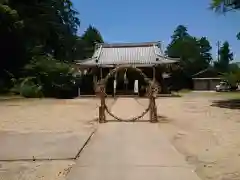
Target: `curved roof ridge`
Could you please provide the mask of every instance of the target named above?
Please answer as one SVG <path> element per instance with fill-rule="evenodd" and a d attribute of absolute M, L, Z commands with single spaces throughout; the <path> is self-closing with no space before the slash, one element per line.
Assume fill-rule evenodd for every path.
<path fill-rule="evenodd" d="M 152 42 L 136 43 L 115 43 L 109 44 L 103 43 L 97 44 L 95 50 L 94 54 L 92 58 L 88 59 L 88 62 L 83 62 L 83 64 L 88 65 L 86 64 L 93 65 L 100 65 L 105 66 L 103 65 L 132 64 L 143 64 L 147 65 L 162 64 L 168 64 L 174 63 L 179 61 L 180 60 L 176 58 L 170 58 L 164 55 L 162 50 L 160 41 L 156 42 Z"/>
<path fill-rule="evenodd" d="M 169 60 L 178 61 L 181 59 L 179 58 L 172 58 L 165 55 L 164 54 L 161 47 L 156 47 L 158 46 L 154 45 L 154 51 L 157 57 L 164 58 L 162 59 Z"/>
<path fill-rule="evenodd" d="M 132 43 L 128 42 L 120 43 L 102 43 L 98 44 L 100 45 L 104 48 L 112 48 L 127 47 L 140 47 L 153 46 L 160 43 L 160 41 L 154 41 L 152 42 L 140 42 Z"/>

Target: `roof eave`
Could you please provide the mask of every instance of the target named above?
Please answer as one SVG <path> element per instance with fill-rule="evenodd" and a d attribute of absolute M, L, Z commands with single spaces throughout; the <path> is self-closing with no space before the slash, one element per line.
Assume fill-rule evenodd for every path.
<path fill-rule="evenodd" d="M 154 41 L 152 42 L 133 43 L 99 43 L 98 45 L 103 47 L 104 48 L 112 48 L 127 47 L 145 47 L 152 46 L 156 45 L 160 43 L 160 41 Z"/>
<path fill-rule="evenodd" d="M 212 80 L 210 79 L 215 80 L 221 80 L 223 78 L 219 77 L 209 77 L 207 78 L 191 78 L 194 80 Z"/>
<path fill-rule="evenodd" d="M 156 62 L 160 62 L 156 64 L 162 64 L 160 63 L 165 64 L 172 64 L 177 63 L 181 60 L 178 58 L 172 58 L 165 56 L 164 56 L 157 54 L 157 58 L 158 57 L 162 59 Z"/>

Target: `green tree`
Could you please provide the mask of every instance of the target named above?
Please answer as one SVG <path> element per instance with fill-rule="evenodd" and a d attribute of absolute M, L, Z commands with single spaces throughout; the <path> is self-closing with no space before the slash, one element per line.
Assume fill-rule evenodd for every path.
<path fill-rule="evenodd" d="M 229 67 L 230 63 L 233 59 L 233 54 L 230 50 L 229 44 L 226 40 L 221 47 L 219 51 L 219 53 L 220 57 L 218 61 L 214 62 L 214 66 L 218 71 L 223 72 L 228 72 L 230 70 Z"/>
<path fill-rule="evenodd" d="M 74 37 L 77 31 L 77 27 L 78 27 L 80 23 L 77 17 L 78 13 L 73 9 L 71 1 L 67 0 L 47 0 L 41 1 L 33 0 L 35 1 L 27 0 L 9 0 L 9 4 L 17 10 L 20 16 L 24 21 L 25 26 L 24 31 L 27 37 L 26 41 L 28 50 L 32 50 L 32 47 L 40 49 L 43 53 L 47 53 L 51 54 L 56 58 L 62 60 L 69 60 L 69 53 L 71 53 L 72 47 L 74 43 Z"/>
<path fill-rule="evenodd" d="M 210 43 L 206 37 L 203 37 L 198 40 L 198 44 L 200 49 L 200 54 L 202 58 L 202 59 L 206 60 L 203 62 L 207 63 L 208 66 L 209 64 L 212 60 L 212 56 L 211 52 L 212 48 L 210 44 Z"/>
<path fill-rule="evenodd" d="M 18 69 L 31 60 L 31 58 L 37 54 L 50 54 L 59 60 L 72 61 L 73 48 L 77 39 L 76 36 L 77 29 L 80 23 L 77 17 L 78 13 L 73 10 L 71 1 L 67 0 L 45 0 L 41 1 L 35 0 L 10 0 L 2 2 L 0 5 L 0 40 L 1 44 L 0 48 L 2 65 L 0 71 L 3 75 L 5 71 L 9 71 L 16 75 Z"/>
<path fill-rule="evenodd" d="M 188 34 L 187 29 L 187 28 L 181 25 L 176 28 L 176 29 L 173 34 L 171 43 L 167 46 L 166 54 L 170 57 L 179 58 L 180 58 L 180 65 L 185 73 L 189 75 L 190 76 L 208 67 L 212 59 L 211 53 L 210 52 L 212 48 L 209 42 L 206 37 L 203 37 L 199 39 Z"/>
<path fill-rule="evenodd" d="M 82 42 L 84 45 L 84 58 L 88 58 L 92 56 L 94 51 L 96 47 L 96 44 L 101 43 L 103 43 L 104 42 L 102 37 L 100 33 L 95 27 L 91 26 L 89 26 L 82 36 L 81 37 L 81 38 L 83 42 Z"/>
<path fill-rule="evenodd" d="M 46 61 L 51 61 L 47 57 L 50 56 L 57 61 L 48 62 L 52 64 L 59 62 L 70 64 L 75 60 L 90 56 L 89 49 L 94 50 L 93 46 L 91 42 L 101 42 L 103 41 L 100 34 L 96 28 L 91 27 L 86 34 L 91 34 L 85 37 L 80 37 L 76 34 L 80 24 L 78 16 L 78 12 L 74 10 L 71 0 L 0 0 L 0 51 L 1 55 L 0 78 L 0 85 L 5 86 L 5 81 L 9 81 L 10 77 L 8 79 L 9 74 L 17 78 L 27 75 L 22 73 L 22 68 L 28 63 L 32 64 L 33 58 L 40 57 L 38 60 L 46 57 Z M 42 72 L 48 72 L 48 69 L 42 69 Z M 47 62 L 41 63 L 43 64 L 47 65 Z"/>
<path fill-rule="evenodd" d="M 238 0 L 211 0 L 211 10 L 212 8 L 215 12 L 220 13 L 225 13 L 229 11 L 235 10 L 239 10 L 240 8 L 240 1 Z M 238 34 L 237 32 L 237 37 L 240 41 L 240 32 Z"/>
<path fill-rule="evenodd" d="M 24 67 L 24 70 L 25 76 L 22 81 L 21 79 L 20 82 L 21 86 L 19 91 L 21 92 L 26 90 L 27 88 L 27 93 L 25 93 L 25 96 L 31 96 L 36 94 L 31 92 L 36 92 L 36 87 L 41 90 L 41 93 L 36 93 L 44 96 L 57 97 L 70 97 L 75 96 L 73 92 L 75 88 L 75 84 L 74 71 L 72 66 L 66 63 L 59 61 L 55 59 L 51 56 L 35 56 L 29 64 Z"/>
<path fill-rule="evenodd" d="M 172 36 L 172 40 L 170 44 L 167 46 L 166 51 L 165 53 L 170 57 L 176 58 L 180 58 L 180 68 L 173 72 L 173 78 L 175 83 L 180 83 L 176 86 L 182 86 L 182 88 L 191 88 L 191 79 L 192 75 L 197 73 L 202 70 L 208 67 L 212 59 L 212 57 L 210 52 L 212 48 L 209 42 L 206 37 L 203 37 L 199 39 L 190 35 L 188 32 L 186 27 L 182 25 L 179 25 L 174 32 Z"/>
<path fill-rule="evenodd" d="M 21 67 L 26 63 L 25 56 L 25 48 L 23 43 L 21 42 L 25 39 L 23 39 L 23 30 L 24 24 L 17 11 L 9 6 L 6 1 L 2 3 L 4 4 L 0 4 L 0 52 L 1 56 L 0 77 L 0 92 L 2 88 L 3 89 L 7 89 L 10 84 L 10 77 L 8 76 L 9 72 L 19 72 L 19 67 Z"/>
<path fill-rule="evenodd" d="M 220 53 L 220 57 L 219 61 L 215 62 L 214 63 L 215 68 L 216 68 L 220 71 L 225 72 L 224 75 L 224 77 L 230 84 L 235 85 L 236 83 L 240 81 L 240 68 L 235 64 L 234 63 L 230 64 L 230 60 L 231 62 L 233 59 L 233 53 L 231 53 L 229 47 L 229 43 L 227 42 L 225 42 L 221 48 Z M 211 7 L 215 12 L 220 13 L 225 13 L 229 11 L 235 10 L 239 10 L 240 8 L 240 1 L 238 0 L 211 0 Z M 238 40 L 240 40 L 240 31 L 237 35 Z"/>
<path fill-rule="evenodd" d="M 240 1 L 238 0 L 211 0 L 211 8 L 217 12 L 224 13 L 228 11 L 230 11 L 236 9 L 240 9 Z"/>
<path fill-rule="evenodd" d="M 15 55 L 18 56 L 21 54 L 20 50 L 22 50 L 21 40 L 22 30 L 24 25 L 22 20 L 21 20 L 17 11 L 6 4 L 0 4 L 0 42 L 1 62 L 1 68 L 0 73 L 2 72 L 1 70 L 7 70 L 7 71 L 15 67 L 12 67 L 12 65 L 13 61 L 11 61 L 14 57 Z M 18 62 L 13 62 L 16 63 Z"/>
<path fill-rule="evenodd" d="M 183 39 L 189 36 L 188 32 L 187 27 L 183 26 L 184 25 L 181 25 L 177 26 L 177 27 L 174 31 L 172 36 L 171 37 L 173 41 L 179 39 Z"/>
<path fill-rule="evenodd" d="M 172 39 L 170 43 L 167 47 L 165 53 L 170 57 L 177 58 L 182 57 L 181 49 L 184 41 L 189 37 L 190 37 L 187 31 L 187 28 L 185 26 L 181 25 L 179 25 L 174 31 L 172 36 L 171 37 Z"/>
<path fill-rule="evenodd" d="M 223 79 L 224 79 L 228 82 L 233 86 L 236 86 L 237 83 L 240 83 L 240 69 L 236 70 L 238 71 L 226 73 L 223 75 Z"/>

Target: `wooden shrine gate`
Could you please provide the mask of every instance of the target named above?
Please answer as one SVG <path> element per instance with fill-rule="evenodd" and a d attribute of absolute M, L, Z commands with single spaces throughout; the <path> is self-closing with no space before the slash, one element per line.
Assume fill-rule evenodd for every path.
<path fill-rule="evenodd" d="M 157 115 L 156 96 L 158 92 L 159 86 L 158 88 L 155 82 L 155 79 L 151 80 L 138 68 L 134 67 L 119 66 L 117 67 L 111 71 L 109 73 L 104 79 L 100 80 L 100 81 L 97 87 L 96 92 L 99 95 L 101 103 L 99 109 L 99 121 L 100 123 L 104 123 L 108 121 L 106 121 L 106 116 L 105 112 L 107 112 L 110 116 L 119 121 L 129 122 L 133 122 L 138 120 L 148 113 L 149 111 L 150 115 L 150 122 L 154 123 L 158 121 L 157 119 Z M 118 117 L 111 112 L 106 104 L 106 100 L 105 102 L 106 96 L 105 90 L 106 88 L 106 84 L 109 78 L 113 76 L 114 74 L 123 69 L 129 69 L 129 68 L 134 70 L 138 72 L 143 77 L 145 81 L 148 85 L 147 95 L 149 99 L 149 104 L 147 108 L 138 116 L 134 117 L 130 119 L 123 119 L 119 117 Z"/>

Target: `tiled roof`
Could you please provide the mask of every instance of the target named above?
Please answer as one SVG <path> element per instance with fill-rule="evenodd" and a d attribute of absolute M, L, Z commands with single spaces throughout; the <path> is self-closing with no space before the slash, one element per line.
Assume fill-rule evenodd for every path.
<path fill-rule="evenodd" d="M 222 75 L 223 74 L 217 71 L 217 70 L 212 67 L 208 67 L 210 68 L 207 68 L 193 75 L 192 74 L 193 79 L 204 78 L 211 78 L 218 77 Z"/>
<path fill-rule="evenodd" d="M 237 65 L 240 69 L 240 62 L 236 62 Z"/>
<path fill-rule="evenodd" d="M 147 65 L 164 64 L 175 63 L 177 59 L 171 59 L 163 56 L 163 53 L 161 48 L 159 48 L 159 42 L 149 42 L 145 43 L 126 43 L 104 44 L 99 44 L 92 58 L 84 61 L 79 62 L 78 64 L 83 65 L 97 65 L 101 66 L 108 65 Z"/>

